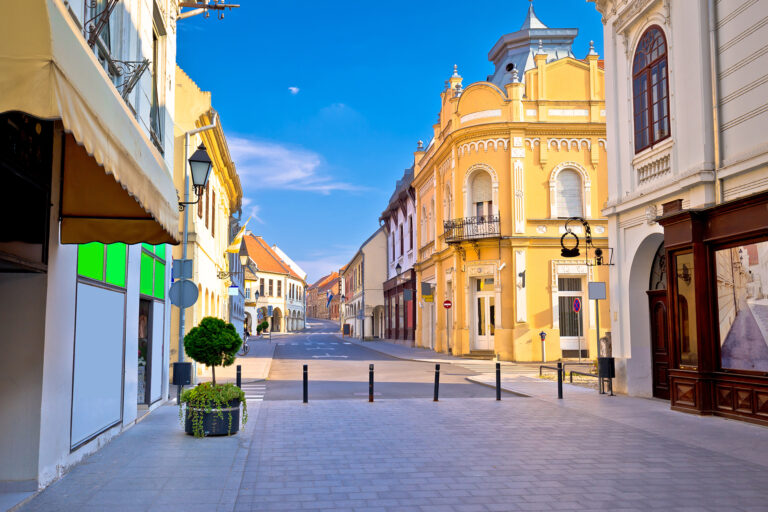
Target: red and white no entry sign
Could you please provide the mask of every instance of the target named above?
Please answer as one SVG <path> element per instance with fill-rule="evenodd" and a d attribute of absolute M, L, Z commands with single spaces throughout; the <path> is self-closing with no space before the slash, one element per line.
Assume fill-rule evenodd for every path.
<path fill-rule="evenodd" d="M 581 310 L 581 302 L 579 298 L 575 298 L 573 302 L 573 310 L 576 314 L 577 313 Z"/>
<path fill-rule="evenodd" d="M 445 300 L 443 304 L 444 308 L 446 309 L 450 309 L 452 306 L 452 302 L 449 300 Z"/>

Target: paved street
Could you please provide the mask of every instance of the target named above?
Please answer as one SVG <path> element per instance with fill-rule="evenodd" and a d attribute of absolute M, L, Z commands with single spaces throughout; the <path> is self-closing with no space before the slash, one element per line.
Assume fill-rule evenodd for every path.
<path fill-rule="evenodd" d="M 374 363 L 375 381 L 374 399 L 411 398 L 433 398 L 435 364 L 402 360 L 367 349 L 338 337 L 338 324 L 320 320 L 312 320 L 305 335 L 281 335 L 273 338 L 277 345 L 268 384 L 266 400 L 291 400 L 302 399 L 302 366 L 307 363 L 310 382 L 309 392 L 310 400 L 325 399 L 347 399 L 368 400 L 369 365 Z M 476 371 L 457 366 L 442 367 L 440 377 L 440 398 L 457 397 L 476 398 L 493 396 L 493 391 L 468 381 L 466 377 L 477 375 Z"/>
<path fill-rule="evenodd" d="M 431 400 L 432 364 L 398 359 L 340 340 L 325 323 L 314 322 L 308 333 L 274 335 L 275 356 L 267 382 L 246 384 L 251 421 L 236 437 L 195 439 L 182 433 L 176 406 L 161 407 L 26 504 L 22 511 L 222 511 L 231 512 L 286 510 L 395 511 L 657 510 L 765 511 L 768 503 L 768 429 L 740 422 L 670 412 L 667 402 L 624 397 L 604 398 L 591 391 L 566 385 L 566 401 L 553 400 L 553 383 L 522 376 L 508 383 L 532 396 L 526 398 L 506 392 L 498 403 L 491 388 L 466 381 L 466 377 L 481 380 L 471 365 L 443 363 L 445 387 L 437 404 Z M 310 363 L 310 404 L 301 405 L 301 364 Z M 367 364 L 376 364 L 376 403 L 367 403 Z"/>

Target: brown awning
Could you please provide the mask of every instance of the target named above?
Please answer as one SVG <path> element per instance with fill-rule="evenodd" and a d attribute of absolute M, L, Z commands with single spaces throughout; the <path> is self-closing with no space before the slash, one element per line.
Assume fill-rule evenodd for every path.
<path fill-rule="evenodd" d="M 64 146 L 64 163 L 62 173 L 62 218 L 60 239 L 62 243 L 110 242 L 140 243 L 178 243 L 178 200 L 171 173 L 161 155 L 149 140 L 88 46 L 61 0 L 26 0 L 22 2 L 8 2 L 0 19 L 0 112 L 21 111 L 44 119 L 61 119 L 67 134 Z"/>

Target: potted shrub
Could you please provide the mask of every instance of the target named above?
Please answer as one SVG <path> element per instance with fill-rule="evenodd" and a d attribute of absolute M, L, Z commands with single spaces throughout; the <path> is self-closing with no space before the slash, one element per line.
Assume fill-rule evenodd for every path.
<path fill-rule="evenodd" d="M 244 391 L 232 384 L 216 385 L 215 369 L 218 365 L 223 367 L 232 365 L 243 342 L 232 324 L 213 317 L 206 317 L 184 337 L 184 345 L 186 353 L 197 362 L 210 366 L 212 371 L 212 382 L 200 384 L 183 392 L 180 403 L 180 416 L 184 419 L 186 432 L 197 437 L 224 435 L 231 435 L 237 432 L 240 426 L 240 404 L 243 409 L 243 424 L 247 423 L 247 411 Z"/>

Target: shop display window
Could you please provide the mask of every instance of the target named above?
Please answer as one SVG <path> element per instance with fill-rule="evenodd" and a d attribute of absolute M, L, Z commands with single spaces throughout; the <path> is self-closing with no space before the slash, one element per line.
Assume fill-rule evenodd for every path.
<path fill-rule="evenodd" d="M 696 321 L 696 307 L 693 254 L 688 252 L 676 255 L 676 275 L 677 307 L 678 319 L 677 323 L 678 335 L 678 345 L 681 367 L 697 368 L 698 364 L 698 349 Z"/>
<path fill-rule="evenodd" d="M 715 251 L 715 263 L 719 333 L 720 359 L 721 367 L 725 369 L 768 372 L 768 240 L 722 249 Z"/>

